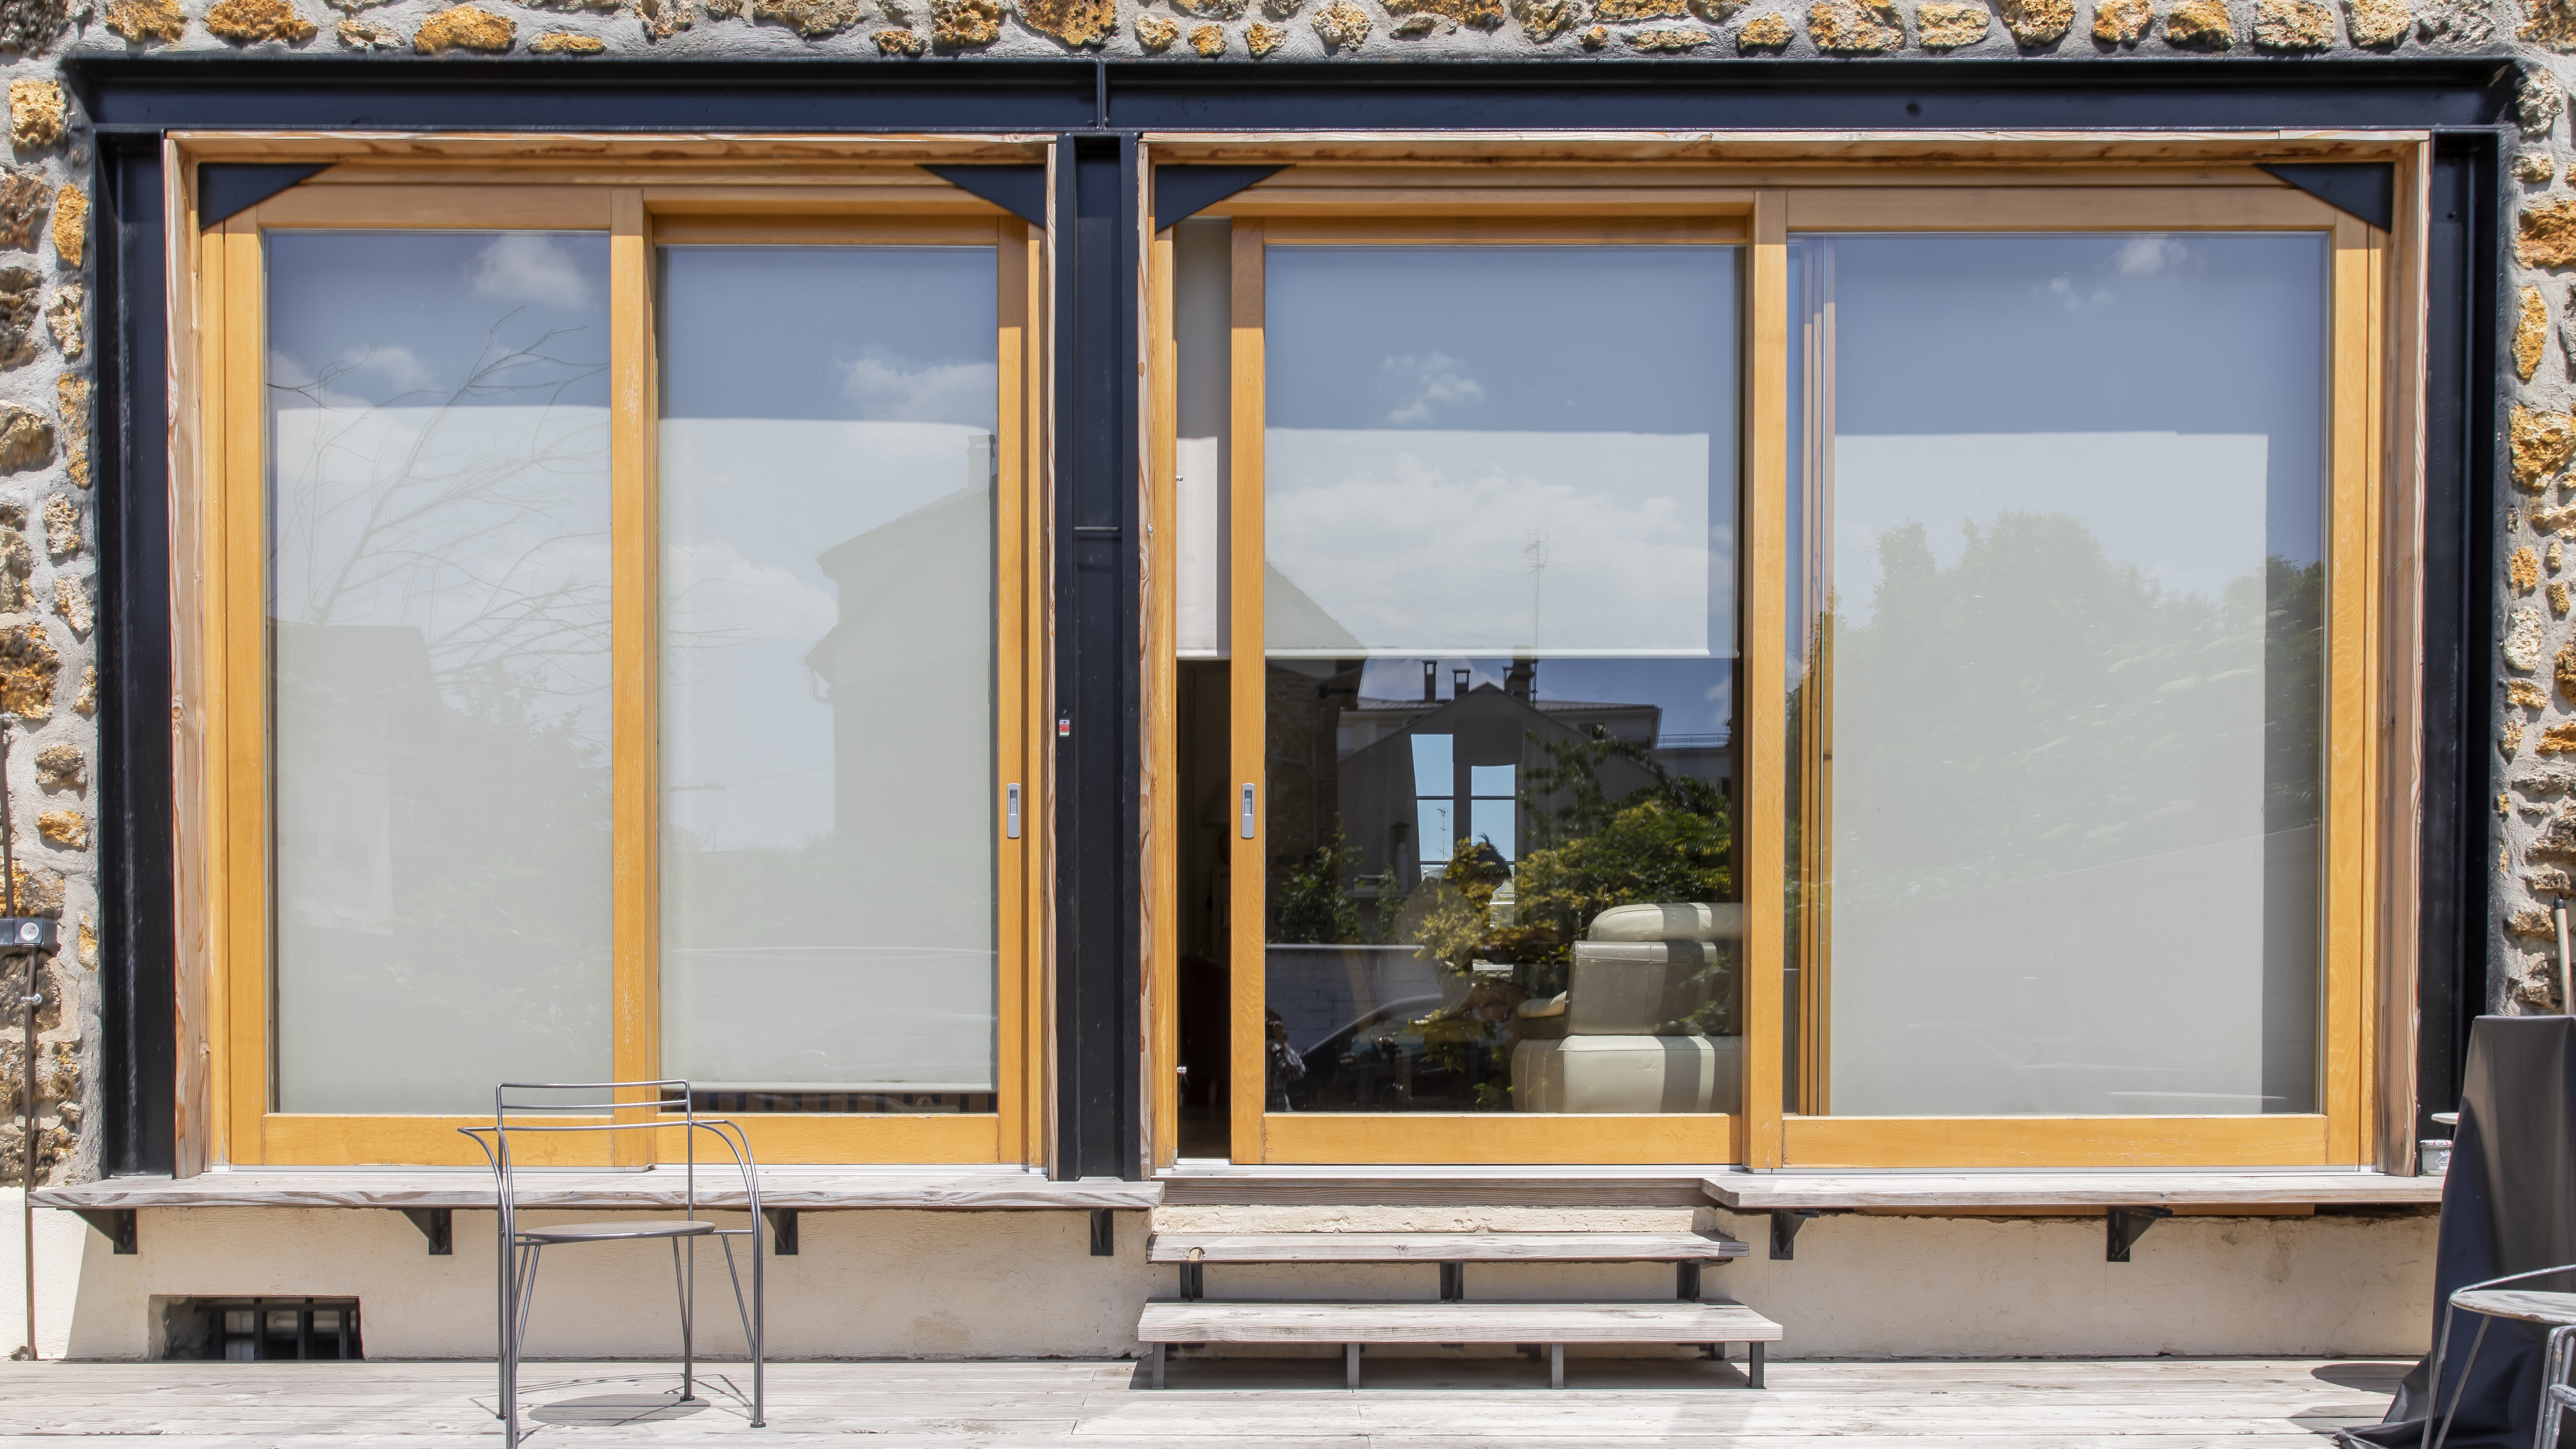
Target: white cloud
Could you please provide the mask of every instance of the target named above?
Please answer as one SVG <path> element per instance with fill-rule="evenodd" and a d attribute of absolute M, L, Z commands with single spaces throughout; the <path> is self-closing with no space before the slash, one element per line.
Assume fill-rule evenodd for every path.
<path fill-rule="evenodd" d="M 1485 395 L 1479 382 L 1456 371 L 1457 360 L 1436 352 L 1420 357 L 1409 355 L 1386 357 L 1381 368 L 1400 377 L 1409 374 L 1415 393 L 1413 401 L 1389 413 L 1386 421 L 1396 424 L 1428 422 L 1435 405 L 1483 400 Z"/>
<path fill-rule="evenodd" d="M 2141 235 L 2132 238 L 2120 247 L 2112 262 L 2121 275 L 2153 275 L 2180 265 L 2189 257 L 2189 248 L 2175 237 L 2157 235 Z"/>
<path fill-rule="evenodd" d="M 981 424 L 995 415 L 997 370 L 990 362 L 914 363 L 874 352 L 839 364 L 842 394 L 860 409 L 863 418 L 875 421 L 937 421 Z"/>
<path fill-rule="evenodd" d="M 501 235 L 480 250 L 467 266 L 467 278 L 473 292 L 479 296 L 569 310 L 589 305 L 592 298 L 592 279 L 556 238 L 540 234 L 516 233 Z"/>

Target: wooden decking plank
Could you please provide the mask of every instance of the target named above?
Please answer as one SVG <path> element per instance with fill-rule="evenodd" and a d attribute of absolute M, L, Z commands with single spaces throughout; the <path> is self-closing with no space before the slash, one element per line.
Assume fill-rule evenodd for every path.
<path fill-rule="evenodd" d="M 1156 1263 L 1435 1262 L 1610 1262 L 1711 1261 L 1749 1256 L 1750 1247 L 1742 1241 L 1693 1232 L 1650 1233 L 1590 1232 L 1316 1233 L 1196 1233 L 1156 1234 L 1148 1241 L 1148 1260 Z"/>

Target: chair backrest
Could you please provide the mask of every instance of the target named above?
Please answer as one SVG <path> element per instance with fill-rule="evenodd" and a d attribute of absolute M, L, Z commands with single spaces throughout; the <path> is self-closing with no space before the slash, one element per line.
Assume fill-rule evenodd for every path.
<path fill-rule="evenodd" d="M 531 1134 L 657 1132 L 678 1128 L 683 1133 L 684 1214 L 694 1218 L 697 1208 L 695 1148 L 699 1131 L 711 1133 L 726 1146 L 740 1176 L 757 1243 L 761 1222 L 756 1158 L 746 1135 L 737 1122 L 697 1115 L 690 1085 L 684 1078 L 616 1082 L 564 1083 L 504 1082 L 495 1089 L 495 1124 L 457 1129 L 480 1145 L 495 1173 L 502 1243 L 509 1243 L 515 1220 L 519 1173 L 525 1170 L 512 1151 L 512 1138 Z"/>

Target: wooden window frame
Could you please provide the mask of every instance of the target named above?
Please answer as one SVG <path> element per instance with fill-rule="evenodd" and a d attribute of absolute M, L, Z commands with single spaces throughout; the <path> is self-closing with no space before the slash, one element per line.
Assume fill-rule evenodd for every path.
<path fill-rule="evenodd" d="M 1729 160 L 1726 141 L 1469 138 L 1426 146 L 1417 138 L 1146 138 L 1156 161 L 1266 161 L 1290 168 L 1199 215 L 1234 218 L 1232 661 L 1261 660 L 1261 302 L 1256 261 L 1265 239 L 1634 241 L 1728 217 L 1745 242 L 1741 438 L 1738 888 L 1747 916 L 1743 1112 L 1665 1117 L 1266 1113 L 1258 1091 L 1234 1094 L 1230 1136 L 1236 1165 L 1685 1164 L 1788 1168 L 2371 1166 L 2413 1172 L 2414 806 L 2419 773 L 2421 424 L 2427 140 L 2418 132 L 2359 137 L 2177 136 L 2132 140 L 2047 136 L 1766 138 L 1760 160 Z M 1789 240 L 1798 231 L 2319 230 L 2330 244 L 2326 899 L 2321 1112 L 2231 1117 L 1839 1117 L 1813 1112 L 1787 1075 L 1788 830 L 1787 757 L 1812 741 L 1791 738 L 1785 715 L 1789 479 Z M 1174 678 L 1176 424 L 1171 231 L 1148 217 L 1149 516 L 1157 543 L 1148 561 L 1148 1124 L 1157 1168 L 1177 1161 L 1177 920 Z M 1232 838 L 1233 1080 L 1260 1082 L 1262 842 Z M 2260 160 L 2311 156 L 2322 143 L 2336 159 L 2394 162 L 2397 226 L 2381 232 L 2254 169 Z M 1260 669 L 1231 669 L 1233 780 L 1263 780 Z"/>
<path fill-rule="evenodd" d="M 610 429 L 613 1072 L 620 1081 L 657 1078 L 660 1072 L 659 512 L 654 449 L 657 245 L 703 243 L 991 246 L 997 257 L 996 754 L 991 809 L 996 858 L 996 1109 L 986 1114 L 737 1113 L 764 1163 L 1043 1163 L 1048 1139 L 1046 881 L 1050 867 L 1044 718 L 1049 691 L 1042 391 L 1044 231 L 929 174 L 915 160 L 1044 158 L 1021 143 L 967 137 L 927 154 L 834 139 L 819 148 L 736 142 L 729 157 L 674 164 L 666 152 L 547 166 L 526 138 L 379 152 L 380 139 L 315 137 L 249 152 L 260 159 L 331 158 L 333 169 L 200 232 L 189 161 L 245 159 L 239 138 L 171 143 L 174 373 L 180 422 L 173 439 L 177 739 L 181 909 L 182 945 L 182 1080 L 179 1133 L 189 1165 L 481 1165 L 480 1153 L 454 1129 L 489 1119 L 447 1115 L 291 1114 L 274 1111 L 270 990 L 263 231 L 279 227 L 593 231 L 610 240 Z M 546 1162 L 634 1165 L 679 1158 L 687 1145 L 672 1132 L 567 1135 L 538 1144 Z M 1022 835 L 1004 835 L 1005 782 L 1021 785 Z M 768 168 L 744 165 L 743 151 L 779 154 Z"/>

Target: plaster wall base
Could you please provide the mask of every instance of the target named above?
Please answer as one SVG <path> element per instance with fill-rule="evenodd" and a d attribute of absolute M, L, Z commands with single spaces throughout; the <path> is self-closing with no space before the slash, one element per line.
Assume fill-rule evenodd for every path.
<path fill-rule="evenodd" d="M 1833 1214 L 1806 1223 L 1790 1262 L 1767 1258 L 1768 1218 L 1707 1209 L 1618 1212 L 1622 1227 L 1712 1227 L 1754 1244 L 1754 1256 L 1706 1273 L 1705 1292 L 1743 1302 L 1785 1325 L 1775 1358 L 2246 1356 L 2415 1356 L 2429 1343 L 2435 1219 L 2429 1215 L 2175 1218 L 2153 1226 L 2125 1265 L 2106 1262 L 2101 1218 L 1937 1218 Z M 773 1358 L 1111 1357 L 1138 1353 L 1132 1329 L 1148 1296 L 1177 1296 L 1177 1269 L 1145 1263 L 1142 1214 L 1119 1213 L 1116 1256 L 1092 1258 L 1085 1213 L 851 1211 L 802 1215 L 800 1255 L 767 1260 Z M 392 1211 L 201 1209 L 144 1212 L 138 1254 L 122 1257 L 70 1213 L 38 1211 L 39 1343 L 48 1358 L 145 1359 L 158 1355 L 161 1307 L 175 1296 L 354 1296 L 362 1303 L 364 1352 L 371 1358 L 488 1358 L 494 1341 L 494 1221 L 489 1213 L 457 1212 L 454 1256 L 431 1258 L 414 1226 Z M 675 1290 L 668 1248 L 655 1242 L 554 1249 L 541 1271 L 528 1344 L 532 1357 L 655 1359 L 677 1353 Z M 1208 1293 L 1217 1298 L 1437 1298 L 1431 1266 L 1210 1267 Z M 1478 1265 L 1467 1272 L 1470 1299 L 1664 1299 L 1675 1291 L 1668 1265 Z M 1430 1227 L 1552 1227 L 1526 1210 L 1322 1208 L 1241 1210 L 1271 1231 Z M 699 1248 L 700 1351 L 717 1359 L 744 1352 L 720 1250 Z M 1235 1210 L 1163 1209 L 1167 1228 L 1229 1227 Z M 18 1252 L 0 1252 L 0 1307 L 14 1320 L 22 1281 Z M 1668 1356 L 1671 1345 L 1582 1350 Z M 1220 1349 L 1230 1355 L 1292 1357 L 1298 1350 Z"/>

